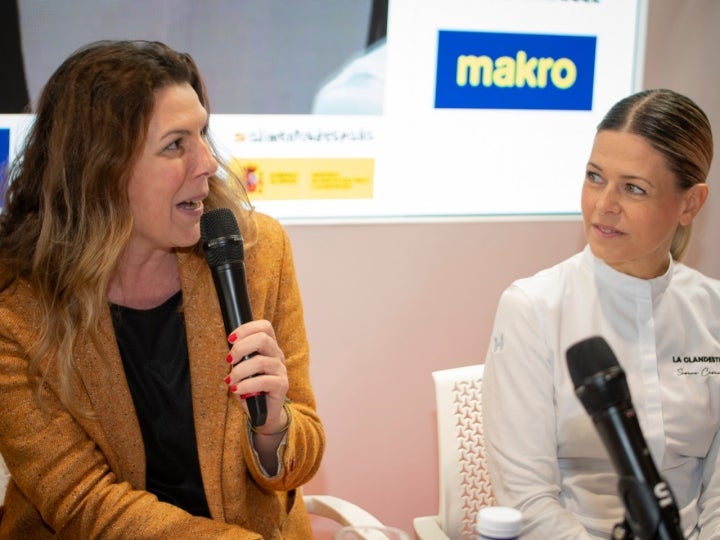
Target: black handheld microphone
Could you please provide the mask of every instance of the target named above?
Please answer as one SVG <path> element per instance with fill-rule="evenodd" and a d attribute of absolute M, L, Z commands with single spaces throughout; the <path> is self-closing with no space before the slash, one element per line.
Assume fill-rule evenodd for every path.
<path fill-rule="evenodd" d="M 576 394 L 591 417 L 619 476 L 618 491 L 626 510 L 626 521 L 635 537 L 641 540 L 684 540 L 680 525 L 679 513 L 669 486 L 660 475 L 649 452 L 633 407 L 625 374 L 608 344 L 602 337 L 592 337 L 572 345 L 566 352 L 567 363 Z"/>
<path fill-rule="evenodd" d="M 222 314 L 227 336 L 242 324 L 253 320 L 247 287 L 244 260 L 244 251 L 243 240 L 234 214 L 226 207 L 205 212 L 201 217 L 200 224 L 202 244 L 206 260 L 211 270 Z M 265 424 L 267 414 L 266 397 L 264 392 L 245 398 L 253 427 Z M 256 353 L 246 356 L 243 360 L 248 359 Z"/>

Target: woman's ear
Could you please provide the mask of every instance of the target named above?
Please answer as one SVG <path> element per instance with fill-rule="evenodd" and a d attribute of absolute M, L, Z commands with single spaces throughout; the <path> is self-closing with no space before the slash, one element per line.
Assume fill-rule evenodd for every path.
<path fill-rule="evenodd" d="M 685 208 L 680 217 L 679 225 L 686 226 L 692 223 L 692 222 L 706 201 L 708 196 L 708 185 L 704 183 L 699 183 L 694 185 L 685 192 Z"/>

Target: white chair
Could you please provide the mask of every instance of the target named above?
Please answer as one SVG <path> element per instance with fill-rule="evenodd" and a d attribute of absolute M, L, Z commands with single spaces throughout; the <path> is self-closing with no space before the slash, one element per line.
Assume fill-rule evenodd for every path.
<path fill-rule="evenodd" d="M 4 499 L 5 494 L 9 480 L 10 475 L 6 465 L 3 458 L 0 453 L 0 506 L 2 506 L 2 502 Z"/>
<path fill-rule="evenodd" d="M 413 520 L 413 526 L 416 537 L 420 540 L 462 540 L 475 538 L 475 527 L 477 514 L 480 508 L 495 505 L 486 464 L 481 405 L 481 388 L 484 365 L 473 365 L 436 371 L 432 373 L 436 394 L 439 473 L 439 509 L 437 515 L 418 517 Z"/>
<path fill-rule="evenodd" d="M 329 519 L 343 526 L 355 525 L 380 526 L 384 525 L 377 518 L 367 511 L 351 502 L 331 495 L 303 495 L 303 499 L 308 513 Z"/>

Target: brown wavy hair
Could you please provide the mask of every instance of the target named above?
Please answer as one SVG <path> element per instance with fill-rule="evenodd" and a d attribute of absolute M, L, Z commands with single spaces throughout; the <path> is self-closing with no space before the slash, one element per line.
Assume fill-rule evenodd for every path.
<path fill-rule="evenodd" d="M 27 280 L 42 306 L 43 323 L 35 350 L 30 352 L 30 374 L 40 377 L 42 357 L 59 363 L 63 403 L 72 408 L 72 389 L 74 380 L 73 351 L 80 332 L 88 331 L 92 339 L 97 340 L 100 316 L 106 308 L 108 284 L 134 226 L 127 191 L 131 173 L 144 145 L 157 90 L 186 82 L 195 90 L 201 103 L 209 113 L 208 96 L 196 64 L 188 54 L 180 53 L 161 43 L 149 41 L 99 41 L 82 47 L 65 60 L 49 79 L 38 100 L 35 118 L 23 148 L 7 173 L 5 209 L 0 215 L 0 253 L 2 268 L 0 290 L 4 290 L 19 279 Z M 223 162 L 208 135 L 208 142 L 220 164 L 218 174 L 209 179 L 210 194 L 204 205 L 207 210 L 223 207 L 232 208 L 249 243 L 255 238 L 252 209 L 241 182 Z"/>
<path fill-rule="evenodd" d="M 710 123 L 704 111 L 690 98 L 669 89 L 651 89 L 636 93 L 621 100 L 612 107 L 597 127 L 597 131 L 607 130 L 627 132 L 643 137 L 649 144 L 664 156 L 665 162 L 676 178 L 676 185 L 679 190 L 687 190 L 697 184 L 706 182 L 713 156 L 713 138 Z M 678 225 L 671 244 L 671 256 L 676 260 L 681 260 L 687 248 L 691 234 L 691 224 L 687 226 Z"/>

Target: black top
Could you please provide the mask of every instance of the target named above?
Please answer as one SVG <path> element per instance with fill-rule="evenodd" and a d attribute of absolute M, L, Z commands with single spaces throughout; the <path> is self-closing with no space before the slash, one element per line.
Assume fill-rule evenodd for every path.
<path fill-rule="evenodd" d="M 180 311 L 182 296 L 181 290 L 161 305 L 151 309 L 141 310 L 110 304 L 116 337 L 143 438 L 146 460 L 146 489 L 161 500 L 177 506 L 194 515 L 210 517 L 200 472 L 193 418 L 188 355 L 184 319 Z"/>

